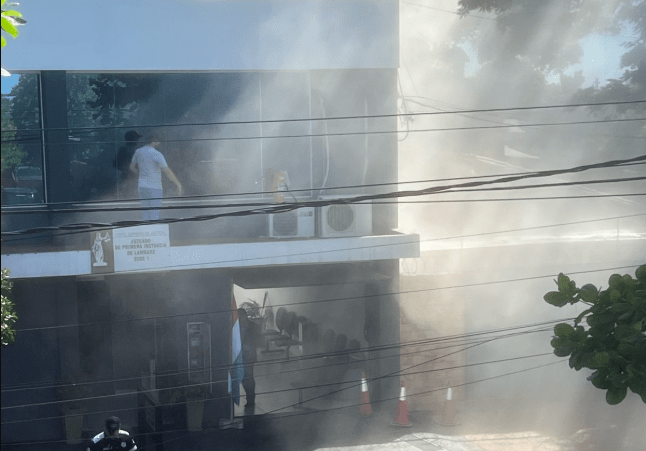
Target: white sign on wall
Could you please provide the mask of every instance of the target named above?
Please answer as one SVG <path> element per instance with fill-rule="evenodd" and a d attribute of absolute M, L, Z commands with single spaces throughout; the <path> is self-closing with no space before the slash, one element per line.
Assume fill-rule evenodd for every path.
<path fill-rule="evenodd" d="M 113 230 L 114 262 L 114 268 L 115 272 L 162 268 L 170 268 L 171 262 L 169 239 L 169 228 L 167 224 L 160 224 L 158 225 L 148 225 L 118 229 Z"/>

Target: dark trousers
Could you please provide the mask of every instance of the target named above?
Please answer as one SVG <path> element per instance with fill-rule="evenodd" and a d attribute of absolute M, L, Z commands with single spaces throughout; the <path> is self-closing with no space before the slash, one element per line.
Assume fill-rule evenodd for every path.
<path fill-rule="evenodd" d="M 242 385 L 245 391 L 247 403 L 253 405 L 255 402 L 255 381 L 253 371 L 253 364 L 244 365 L 245 375 L 242 381 Z"/>

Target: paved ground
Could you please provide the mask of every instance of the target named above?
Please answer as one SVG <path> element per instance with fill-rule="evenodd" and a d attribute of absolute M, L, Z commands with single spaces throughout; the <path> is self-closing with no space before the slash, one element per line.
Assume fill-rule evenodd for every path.
<path fill-rule="evenodd" d="M 574 434 L 570 431 L 566 433 L 551 433 L 547 431 L 515 430 L 515 426 L 500 424 L 494 427 L 481 418 L 487 411 L 461 416 L 462 421 L 454 426 L 441 426 L 431 412 L 411 413 L 412 423 L 411 428 L 398 428 L 392 426 L 395 410 L 394 406 L 375 412 L 368 418 L 353 410 L 322 414 L 297 415 L 268 418 L 259 416 L 247 419 L 244 430 L 208 430 L 193 436 L 189 441 L 165 442 L 165 451 L 245 450 L 318 451 L 557 451 L 642 451 L 646 432 L 633 429 L 621 433 L 613 427 Z"/>
<path fill-rule="evenodd" d="M 299 451 L 565 451 L 643 451 L 646 440 L 646 428 L 633 427 L 624 430 L 611 426 L 578 432 L 546 426 L 546 421 L 539 422 L 531 415 L 521 422 L 501 421 L 490 404 L 459 413 L 455 426 L 441 426 L 438 417 L 431 412 L 411 412 L 411 428 L 392 427 L 396 404 L 379 407 L 373 405 L 374 412 L 370 417 L 363 417 L 357 406 L 325 413 L 292 410 L 281 415 L 256 415 L 244 418 L 244 428 L 222 430 L 216 425 L 194 432 L 165 433 L 157 438 L 157 445 L 134 433 L 140 450 L 189 451 L 234 451 L 256 450 Z M 78 445 L 68 445 L 62 443 L 46 447 L 51 451 L 67 451 L 86 449 Z M 42 446 L 26 447 L 14 447 L 3 445 L 3 449 L 14 449 L 22 451 L 41 450 Z M 514 412 L 514 417 L 524 417 L 523 412 Z M 643 405 L 639 405 L 636 414 L 642 414 Z"/>

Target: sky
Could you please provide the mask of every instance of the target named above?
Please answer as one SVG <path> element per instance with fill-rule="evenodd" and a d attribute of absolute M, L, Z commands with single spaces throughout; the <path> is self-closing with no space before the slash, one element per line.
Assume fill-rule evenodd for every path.
<path fill-rule="evenodd" d="M 603 85 L 605 80 L 618 78 L 623 72 L 620 66 L 620 59 L 624 52 L 622 44 L 630 38 L 628 31 L 619 36 L 597 35 L 591 35 L 581 40 L 583 51 L 582 61 L 568 70 L 568 74 L 572 74 L 578 71 L 582 71 L 585 78 L 584 87 L 591 86 L 598 79 Z M 465 75 L 469 76 L 475 74 L 478 68 L 477 56 L 469 46 L 462 46 L 471 59 L 465 67 Z M 14 74 L 8 77 L 1 77 L 1 92 L 6 95 L 18 81 L 18 75 Z M 558 79 L 550 79 L 552 83 Z M 38 32 L 30 30 L 31 33 Z"/>
<path fill-rule="evenodd" d="M 581 62 L 569 68 L 566 72 L 570 76 L 578 71 L 582 71 L 585 78 L 584 87 L 592 86 L 597 79 L 602 85 L 605 80 L 619 78 L 623 72 L 620 66 L 620 60 L 625 50 L 621 45 L 630 38 L 626 34 L 619 36 L 613 36 L 593 34 L 581 40 L 580 42 L 583 52 L 583 56 Z M 470 59 L 465 68 L 465 73 L 466 77 L 475 75 L 480 66 L 477 60 L 477 56 L 473 47 L 467 43 L 461 46 L 465 52 L 469 55 Z M 560 79 L 557 77 L 547 78 L 552 83 L 557 83 Z"/>
<path fill-rule="evenodd" d="M 606 80 L 619 78 L 623 72 L 620 66 L 620 59 L 625 50 L 621 45 L 630 38 L 626 35 L 617 36 L 597 35 L 590 35 L 581 41 L 584 54 L 581 63 L 570 68 L 568 72 L 572 73 L 581 70 L 585 78 L 584 86 L 590 86 L 598 79 L 602 84 Z"/>

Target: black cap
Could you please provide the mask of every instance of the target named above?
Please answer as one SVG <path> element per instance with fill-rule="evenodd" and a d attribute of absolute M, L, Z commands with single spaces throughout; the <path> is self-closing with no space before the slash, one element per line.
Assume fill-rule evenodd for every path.
<path fill-rule="evenodd" d="M 105 422 L 106 430 L 108 433 L 112 434 L 117 431 L 118 431 L 121 425 L 121 421 L 118 417 L 114 416 L 111 416 L 107 418 Z"/>
<path fill-rule="evenodd" d="M 142 135 L 140 134 L 135 130 L 132 130 L 125 133 L 125 137 L 126 141 L 136 141 L 140 139 Z"/>

